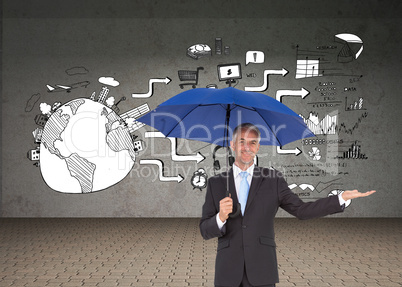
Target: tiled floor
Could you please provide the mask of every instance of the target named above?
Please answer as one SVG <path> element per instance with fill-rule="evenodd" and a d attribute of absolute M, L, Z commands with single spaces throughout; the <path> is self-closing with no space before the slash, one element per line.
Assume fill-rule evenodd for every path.
<path fill-rule="evenodd" d="M 198 227 L 199 219 L 144 219 L 136 218 L 46 219 L 16 219 L 0 218 L 0 286 L 27 286 L 31 287 L 60 286 L 66 287 L 89 286 L 107 287 L 118 286 L 213 286 L 216 240 L 205 241 L 201 238 Z M 352 287 L 363 286 L 373 287 L 380 286 L 385 287 L 402 286 L 402 219 L 340 219 L 330 218 L 302 221 L 295 219 L 276 219 L 276 237 L 280 276 L 278 287 L 299 286 L 335 287 L 344 286 Z"/>

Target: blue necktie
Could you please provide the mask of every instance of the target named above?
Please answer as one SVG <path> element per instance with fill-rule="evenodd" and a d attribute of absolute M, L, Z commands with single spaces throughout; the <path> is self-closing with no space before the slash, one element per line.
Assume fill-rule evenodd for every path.
<path fill-rule="evenodd" d="M 241 205 L 241 209 L 243 216 L 244 214 L 244 213 L 247 201 L 249 190 L 249 185 L 247 180 L 248 172 L 244 171 L 239 173 L 242 178 L 240 185 L 239 192 L 239 202 Z"/>

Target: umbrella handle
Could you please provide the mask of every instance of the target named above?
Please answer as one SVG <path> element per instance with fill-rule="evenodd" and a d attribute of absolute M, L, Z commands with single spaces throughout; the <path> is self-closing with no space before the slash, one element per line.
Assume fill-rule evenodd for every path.
<path fill-rule="evenodd" d="M 239 215 L 241 211 L 241 206 L 239 202 L 237 205 L 237 208 L 234 213 L 230 213 L 229 216 L 230 218 L 234 218 L 238 216 L 239 216 Z"/>

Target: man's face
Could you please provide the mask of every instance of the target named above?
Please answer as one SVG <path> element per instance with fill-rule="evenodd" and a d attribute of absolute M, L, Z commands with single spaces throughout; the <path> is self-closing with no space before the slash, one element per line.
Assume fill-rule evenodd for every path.
<path fill-rule="evenodd" d="M 260 146 L 258 136 L 254 130 L 242 129 L 237 135 L 235 141 L 231 141 L 231 147 L 235 154 L 235 162 L 238 167 L 244 170 L 253 164 L 254 158 L 258 151 Z"/>

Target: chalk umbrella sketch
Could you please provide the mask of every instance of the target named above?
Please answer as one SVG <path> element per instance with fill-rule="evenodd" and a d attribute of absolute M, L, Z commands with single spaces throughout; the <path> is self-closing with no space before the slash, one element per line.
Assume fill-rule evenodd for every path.
<path fill-rule="evenodd" d="M 137 119 L 139 121 L 155 128 L 168 137 L 182 138 L 206 142 L 225 147 L 229 147 L 229 139 L 235 127 L 242 123 L 254 123 L 261 131 L 261 139 L 260 144 L 265 145 L 283 146 L 298 139 L 314 136 L 301 117 L 285 105 L 275 99 L 261 93 L 243 91 L 230 87 L 222 89 L 198 88 L 185 91 L 169 99 L 147 114 Z"/>

